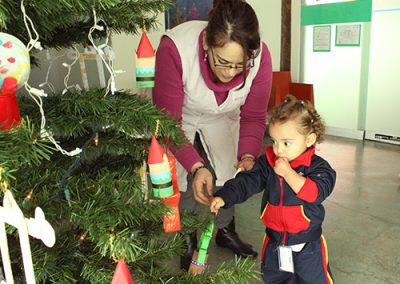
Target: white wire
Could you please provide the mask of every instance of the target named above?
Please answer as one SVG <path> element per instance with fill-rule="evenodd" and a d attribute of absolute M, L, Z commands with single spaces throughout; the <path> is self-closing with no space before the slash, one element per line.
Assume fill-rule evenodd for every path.
<path fill-rule="evenodd" d="M 66 55 L 67 51 L 66 50 L 63 54 L 59 55 L 52 59 L 51 59 L 46 75 L 46 81 L 40 84 L 39 87 L 43 87 L 43 86 L 47 85 L 52 92 L 55 93 L 55 89 L 53 85 L 49 80 L 49 77 L 51 69 L 54 63 L 57 59 L 62 57 Z"/>
<path fill-rule="evenodd" d="M 40 50 L 42 49 L 41 45 L 39 41 L 39 35 L 34 26 L 32 21 L 26 13 L 26 11 L 24 5 L 24 0 L 21 0 L 21 10 L 23 14 L 24 23 L 31 41 L 27 44 L 28 51 L 29 51 L 34 47 Z M 34 31 L 35 37 L 33 40 L 32 34 L 30 28 Z M 30 27 L 29 28 L 29 23 L 30 25 Z"/>
<path fill-rule="evenodd" d="M 49 139 L 62 154 L 69 156 L 74 156 L 79 154 L 82 150 L 78 148 L 69 152 L 64 150 L 55 140 L 53 136 L 45 129 L 46 121 L 43 108 L 43 102 L 41 97 L 47 96 L 43 90 L 36 89 L 31 87 L 26 81 L 25 84 L 25 88 L 26 90 L 39 107 L 41 115 L 41 126 L 40 124 L 41 129 L 40 133 L 42 137 Z M 27 45 L 28 53 L 34 47 L 40 50 L 42 49 L 41 45 L 39 41 L 39 35 L 34 26 L 32 21 L 26 13 L 24 5 L 24 0 L 21 0 L 21 10 L 23 14 L 24 23 L 31 41 Z M 30 28 L 32 29 L 35 35 L 35 38 L 33 38 Z M 46 82 L 48 82 L 48 74 L 46 77 Z M 48 73 L 50 72 L 50 67 Z"/>
<path fill-rule="evenodd" d="M 110 73 L 110 77 L 107 83 L 106 91 L 104 97 L 109 93 L 111 87 L 111 92 L 114 96 L 115 90 L 115 72 L 113 68 L 113 60 L 110 55 L 108 59 L 109 64 L 105 58 L 103 49 L 107 48 L 110 50 L 112 50 L 111 46 L 108 45 L 108 43 L 110 35 L 110 31 L 105 21 L 101 19 L 97 19 L 96 12 L 94 8 L 93 11 L 94 21 L 94 25 L 90 28 L 88 36 L 88 38 L 94 48 L 109 72 Z M 101 45 L 101 48 L 96 45 L 93 39 L 92 34 L 96 29 L 102 31 L 103 27 L 98 25 L 98 22 L 102 22 L 105 26 L 106 32 L 106 39 L 105 43 Z"/>
<path fill-rule="evenodd" d="M 62 93 L 63 94 L 65 94 L 67 90 L 68 90 L 71 88 L 75 88 L 79 91 L 81 90 L 78 84 L 74 85 L 68 85 L 69 78 L 71 73 L 72 66 L 78 61 L 80 54 L 80 53 L 76 47 L 74 45 L 73 48 L 75 51 L 75 57 L 72 63 L 63 65 L 64 66 L 68 68 L 68 71 L 65 77 L 64 78 L 64 82 L 65 88 Z"/>
<path fill-rule="evenodd" d="M 33 88 L 27 83 L 25 83 L 25 88 L 29 94 L 39 107 L 41 115 L 41 123 L 40 125 L 41 129 L 40 133 L 43 138 L 47 138 L 49 140 L 55 145 L 56 149 L 60 151 L 63 155 L 72 156 L 78 155 L 82 151 L 80 148 L 76 148 L 76 149 L 69 152 L 64 150 L 57 142 L 51 134 L 45 128 L 46 123 L 46 119 L 44 114 L 42 97 L 48 96 L 45 94 L 43 90 L 39 90 L 35 88 Z"/>

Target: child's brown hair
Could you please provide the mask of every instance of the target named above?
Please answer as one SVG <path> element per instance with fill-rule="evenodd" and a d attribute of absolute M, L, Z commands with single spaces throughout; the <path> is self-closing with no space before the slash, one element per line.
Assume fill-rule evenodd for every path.
<path fill-rule="evenodd" d="M 316 142 L 320 143 L 323 141 L 325 132 L 325 127 L 324 123 L 322 119 L 315 109 L 313 105 L 308 101 L 298 100 L 292 95 L 285 96 L 285 101 L 273 109 L 270 113 L 269 121 L 269 125 L 276 123 L 283 123 L 289 120 L 294 120 L 298 123 L 299 129 L 299 133 L 306 135 L 311 133 L 315 133 L 316 137 Z"/>

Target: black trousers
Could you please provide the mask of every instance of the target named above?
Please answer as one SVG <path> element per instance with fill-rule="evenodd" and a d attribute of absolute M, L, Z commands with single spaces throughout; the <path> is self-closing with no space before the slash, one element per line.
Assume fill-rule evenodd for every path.
<path fill-rule="evenodd" d="M 210 210 L 206 206 L 199 203 L 195 200 L 192 187 L 192 176 L 188 174 L 187 179 L 188 188 L 187 188 L 186 192 L 181 192 L 181 197 L 179 206 L 181 211 L 188 211 L 196 214 L 202 210 Z M 198 133 L 196 133 L 193 146 L 204 160 L 205 166 L 209 169 L 212 174 L 214 179 L 213 192 L 216 192 L 220 187 L 215 186 L 215 182 L 217 178 L 214 169 L 213 169 L 202 144 L 200 137 Z M 227 226 L 232 220 L 234 215 L 234 207 L 227 209 L 220 209 L 216 218 L 216 224 L 217 228 L 223 228 Z"/>

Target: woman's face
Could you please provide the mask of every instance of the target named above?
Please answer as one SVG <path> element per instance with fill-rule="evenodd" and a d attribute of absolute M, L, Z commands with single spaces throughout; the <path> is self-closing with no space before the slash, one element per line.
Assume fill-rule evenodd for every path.
<path fill-rule="evenodd" d="M 206 45 L 205 52 L 207 52 L 209 63 L 212 70 L 217 79 L 221 82 L 226 83 L 230 82 L 235 76 L 243 72 L 243 70 L 247 68 L 243 66 L 243 54 L 244 52 L 242 46 L 235 42 L 231 41 L 220 47 L 210 47 Z"/>

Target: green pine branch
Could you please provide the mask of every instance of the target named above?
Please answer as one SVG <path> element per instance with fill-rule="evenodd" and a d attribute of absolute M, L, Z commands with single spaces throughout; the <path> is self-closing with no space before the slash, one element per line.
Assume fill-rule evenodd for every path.
<path fill-rule="evenodd" d="M 40 36 L 40 40 L 44 48 L 54 48 L 69 47 L 75 44 L 84 44 L 88 42 L 87 37 L 89 29 L 94 25 L 93 8 L 96 12 L 97 18 L 105 21 L 112 32 L 138 34 L 144 26 L 147 30 L 156 29 L 158 26 L 156 15 L 162 12 L 170 5 L 170 1 L 166 0 L 138 0 L 134 1 L 124 0 L 40 0 L 24 0 L 26 13 L 32 20 L 36 29 Z M 0 3 L 0 31 L 12 34 L 27 44 L 29 39 L 23 20 L 22 13 L 20 7 L 20 1 L 12 0 L 3 0 Z M 105 36 L 104 32 L 97 32 L 98 37 Z"/>
<path fill-rule="evenodd" d="M 179 122 L 156 109 L 150 102 L 124 91 L 105 96 L 103 89 L 94 89 L 80 93 L 52 94 L 42 100 L 46 118 L 46 130 L 53 135 L 59 145 L 68 152 L 77 147 L 83 149 L 80 155 L 72 157 L 62 155 L 54 145 L 40 135 L 41 114 L 37 106 L 30 97 L 18 96 L 20 111 L 25 120 L 17 127 L 8 131 L 0 131 L 0 159 L 1 181 L 6 181 L 26 218 L 33 216 L 36 207 L 41 207 L 56 233 L 56 242 L 53 248 L 46 248 L 41 241 L 30 238 L 36 281 L 40 283 L 110 283 L 118 258 L 125 258 L 136 283 L 247 283 L 250 278 L 259 279 L 254 260 L 235 260 L 216 269 L 211 267 L 203 274 L 196 276 L 170 269 L 184 251 L 183 233 L 203 230 L 213 218 L 209 212 L 203 216 L 181 213 L 182 232 L 164 234 L 162 216 L 170 211 L 159 199 L 145 199 L 146 188 L 142 187 L 139 169 L 143 160 L 147 159 L 151 136 L 158 126 L 158 141 L 163 144 L 170 135 L 169 141 L 177 146 L 187 142 L 179 127 Z M 147 30 L 157 28 L 156 16 L 170 3 L 166 0 L 24 0 L 26 10 L 39 34 L 42 45 L 46 48 L 69 47 L 75 43 L 86 44 L 88 32 L 94 23 L 93 8 L 98 19 L 104 20 L 112 32 L 138 33 L 145 26 Z M 14 35 L 26 44 L 29 40 L 18 0 L 1 0 L 0 5 L 0 31 Z M 17 229 L 7 226 L 7 231 L 15 282 L 21 283 L 25 282 Z M 94 38 L 104 37 L 105 31 L 95 31 Z"/>

